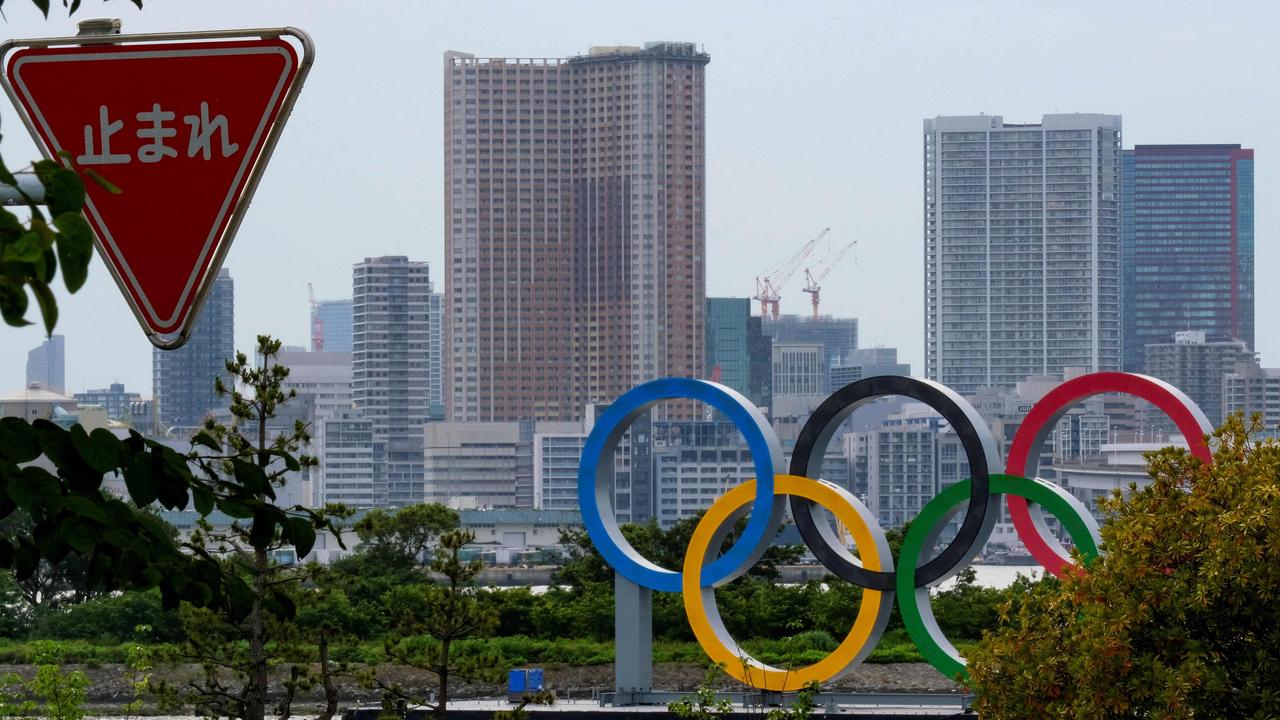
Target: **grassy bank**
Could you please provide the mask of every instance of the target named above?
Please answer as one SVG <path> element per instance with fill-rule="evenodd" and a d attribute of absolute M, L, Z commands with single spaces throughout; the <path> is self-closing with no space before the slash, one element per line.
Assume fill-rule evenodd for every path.
<path fill-rule="evenodd" d="M 584 667 L 611 663 L 614 659 L 613 642 L 575 639 L 538 639 L 521 636 L 462 641 L 459 650 L 464 653 L 483 649 L 500 653 L 508 664 L 561 664 Z M 39 661 L 60 664 L 84 664 L 89 666 L 126 663 L 132 643 L 97 643 L 80 640 L 64 641 L 0 641 L 0 664 L 26 665 Z M 783 639 L 759 639 L 746 641 L 743 646 L 761 661 L 778 666 L 800 666 L 818 661 L 836 647 L 837 640 L 822 632 L 808 632 Z M 887 633 L 868 659 L 869 663 L 924 662 L 922 657 L 903 630 Z M 385 661 L 382 642 L 368 641 L 336 645 L 332 650 L 333 661 L 376 665 Z M 692 642 L 655 641 L 654 662 L 705 662 L 705 656 L 699 646 Z M 275 648 L 276 656 L 284 662 L 314 662 L 317 658 L 315 646 L 292 646 Z M 157 644 L 148 646 L 155 661 L 160 663 L 180 660 L 179 648 L 174 645 Z M 960 642 L 959 648 L 962 654 L 968 644 Z"/>

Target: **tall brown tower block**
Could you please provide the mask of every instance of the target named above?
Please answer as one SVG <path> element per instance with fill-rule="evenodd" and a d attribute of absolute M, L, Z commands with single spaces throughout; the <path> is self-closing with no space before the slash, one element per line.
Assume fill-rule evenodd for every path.
<path fill-rule="evenodd" d="M 571 58 L 480 58 L 457 52 L 446 53 L 444 87 L 445 197 L 445 293 L 444 386 L 447 417 L 457 421 L 578 420 L 587 402 L 608 402 L 639 382 L 663 376 L 699 376 L 704 360 L 705 246 L 705 67 L 710 58 L 690 43 L 661 43 L 635 47 L 592 48 L 588 55 Z"/>

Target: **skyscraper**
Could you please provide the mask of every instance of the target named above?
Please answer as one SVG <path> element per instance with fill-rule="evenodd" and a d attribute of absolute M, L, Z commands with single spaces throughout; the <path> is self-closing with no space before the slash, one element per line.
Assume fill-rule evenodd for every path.
<path fill-rule="evenodd" d="M 746 396 L 750 394 L 750 357 L 748 343 L 748 326 L 751 315 L 749 298 L 706 298 L 706 368 L 703 377 L 714 379 Z"/>
<path fill-rule="evenodd" d="M 428 264 L 399 256 L 368 258 L 353 267 L 353 343 L 352 398 L 354 406 L 371 424 L 374 453 L 376 494 L 382 505 L 401 506 L 423 501 L 423 426 L 429 421 L 430 323 L 430 303 L 431 287 Z"/>
<path fill-rule="evenodd" d="M 352 323 L 353 301 L 349 299 L 323 300 L 313 303 L 311 310 L 312 336 L 311 350 L 318 352 L 352 352 Z"/>
<path fill-rule="evenodd" d="M 1124 276 L 1123 291 L 1124 369 L 1138 371 L 1144 365 L 1143 350 L 1147 344 L 1168 343 L 1175 331 L 1203 330 L 1209 342 L 1239 340 L 1254 348 L 1254 223 L 1253 150 L 1236 145 L 1140 145 L 1124 152 L 1122 249 Z"/>
<path fill-rule="evenodd" d="M 26 379 L 28 388 L 33 383 L 38 383 L 42 388 L 58 393 L 63 393 L 65 389 L 65 336 L 56 333 L 28 352 L 26 368 Z"/>
<path fill-rule="evenodd" d="M 577 419 L 587 401 L 609 401 L 638 382 L 666 375 L 697 376 L 703 373 L 703 305 L 705 293 L 704 67 L 710 58 L 690 43 L 650 43 L 639 47 L 592 48 L 587 55 L 566 59 L 479 58 L 459 52 L 446 53 L 444 87 L 446 295 L 445 405 L 452 420 Z"/>
<path fill-rule="evenodd" d="M 1010 387 L 1027 376 L 1060 373 L 1066 366 L 1109 371 L 1120 367 L 1120 208 L 1121 118 L 1112 114 L 1045 115 L 1039 124 L 1006 124 L 1000 116 L 941 117 L 924 120 L 925 373 L 966 395 L 983 386 Z"/>
<path fill-rule="evenodd" d="M 229 398 L 219 398 L 215 390 L 215 377 L 220 376 L 231 386 L 224 364 L 234 356 L 234 283 L 228 269 L 222 268 L 201 310 L 188 342 L 177 350 L 153 349 L 153 395 L 157 428 L 161 432 L 174 428 L 193 429 L 200 426 L 209 411 L 227 405 Z"/>

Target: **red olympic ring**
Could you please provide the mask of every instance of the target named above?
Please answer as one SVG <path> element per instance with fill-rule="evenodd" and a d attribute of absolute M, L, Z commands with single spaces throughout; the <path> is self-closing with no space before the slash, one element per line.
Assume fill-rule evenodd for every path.
<path fill-rule="evenodd" d="M 1006 474 L 1028 477 L 1028 462 L 1039 449 L 1060 418 L 1074 405 L 1087 398 L 1107 392 L 1123 393 L 1152 403 L 1169 417 L 1187 440 L 1192 454 L 1207 463 L 1212 463 L 1212 453 L 1204 438 L 1213 427 L 1198 406 L 1176 387 L 1155 378 L 1138 374 L 1118 372 L 1098 372 L 1074 378 L 1057 386 L 1033 406 L 1019 427 L 1011 444 L 1006 467 Z M 1073 567 L 1072 562 L 1045 540 L 1025 498 L 1008 494 L 1007 503 L 1017 534 L 1034 559 L 1054 575 L 1061 577 Z"/>

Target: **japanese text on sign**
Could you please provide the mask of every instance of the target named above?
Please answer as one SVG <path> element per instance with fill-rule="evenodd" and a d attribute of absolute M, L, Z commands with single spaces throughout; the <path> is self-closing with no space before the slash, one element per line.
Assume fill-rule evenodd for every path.
<path fill-rule="evenodd" d="M 165 109 L 158 103 L 153 103 L 150 108 L 134 115 L 138 124 L 134 136 L 145 141 L 136 152 L 137 161 L 144 163 L 156 163 L 167 157 L 178 157 L 180 144 L 175 139 L 179 132 L 175 112 Z M 219 114 L 210 117 L 208 102 L 200 102 L 199 114 L 186 114 L 181 119 L 188 128 L 185 152 L 188 159 L 199 155 L 206 161 L 212 158 L 214 133 L 219 137 L 218 150 L 224 159 L 238 152 L 239 144 L 231 142 L 228 122 L 225 115 Z M 104 165 L 129 163 L 135 158 L 127 153 L 111 152 L 112 137 L 124 129 L 124 120 L 110 120 L 111 113 L 106 105 L 100 105 L 96 127 L 92 124 L 84 125 L 84 153 L 75 158 L 79 165 Z M 172 140 L 177 147 L 167 144 Z"/>

